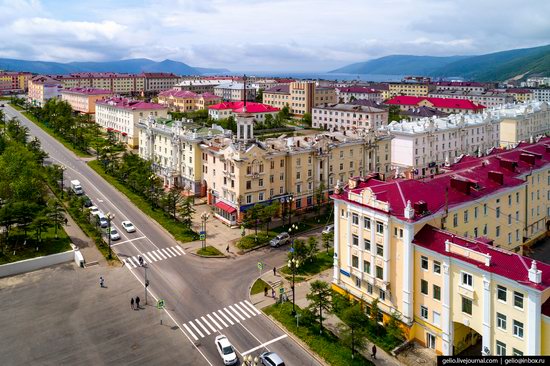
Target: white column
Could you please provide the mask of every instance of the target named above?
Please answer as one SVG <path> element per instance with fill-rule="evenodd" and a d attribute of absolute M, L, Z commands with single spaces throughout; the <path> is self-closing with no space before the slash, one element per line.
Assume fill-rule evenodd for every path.
<path fill-rule="evenodd" d="M 371 243 L 370 250 L 371 254 L 370 258 L 371 264 L 371 273 L 374 277 L 376 272 L 375 271 L 375 265 L 376 245 L 376 231 L 375 233 L 376 227 L 376 221 L 373 215 L 371 218 L 370 216 L 371 224 Z"/>
<path fill-rule="evenodd" d="M 403 249 L 403 270 L 402 274 L 403 282 L 403 315 L 405 321 L 411 323 L 413 320 L 413 296 L 414 258 L 414 247 L 412 243 L 414 236 L 414 227 L 412 223 L 406 223 L 404 226 Z"/>
<path fill-rule="evenodd" d="M 541 298 L 539 292 L 529 291 L 528 293 L 527 300 L 528 320 L 526 326 L 527 330 L 526 335 L 526 345 L 527 343 L 526 355 L 535 356 L 541 355 Z"/>
<path fill-rule="evenodd" d="M 443 278 L 443 284 L 442 288 L 443 292 L 442 297 L 442 351 L 444 356 L 452 356 L 452 346 L 453 342 L 452 335 L 452 328 L 451 309 L 450 311 L 451 303 L 451 284 L 449 271 L 450 271 L 449 259 L 447 258 L 442 262 Z"/>
<path fill-rule="evenodd" d="M 390 262 L 390 238 L 389 225 L 386 223 L 384 223 L 384 253 L 383 258 L 384 262 L 383 271 L 383 281 L 385 282 L 389 282 Z"/>
<path fill-rule="evenodd" d="M 339 201 L 335 200 L 334 203 L 334 231 L 333 244 L 334 248 L 333 277 L 333 283 L 338 284 L 340 280 L 340 268 L 339 264 L 340 248 L 339 232 L 340 222 L 340 217 L 339 208 L 340 206 Z"/>
<path fill-rule="evenodd" d="M 347 250 L 346 254 L 347 262 L 346 260 L 347 265 L 346 270 L 347 272 L 351 266 L 351 245 L 352 247 L 351 240 L 351 211 L 349 210 L 349 206 L 348 204 L 346 213 L 347 227 L 346 236 L 345 234 L 346 246 Z"/>
<path fill-rule="evenodd" d="M 493 351 L 491 350 L 492 342 L 492 316 L 491 318 L 492 311 L 491 288 L 491 280 L 484 275 L 483 276 L 483 293 L 482 297 L 483 305 L 483 312 L 482 345 L 482 355 L 486 356 L 490 355 Z"/>

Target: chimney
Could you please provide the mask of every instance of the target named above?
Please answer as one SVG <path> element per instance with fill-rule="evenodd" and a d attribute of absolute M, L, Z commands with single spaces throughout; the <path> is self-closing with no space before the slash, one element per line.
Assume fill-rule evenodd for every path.
<path fill-rule="evenodd" d="M 499 166 L 513 172 L 515 172 L 515 169 L 517 165 L 517 162 L 515 161 L 504 159 L 500 159 L 499 164 Z"/>
<path fill-rule="evenodd" d="M 411 203 L 409 199 L 407 202 L 407 205 L 404 210 L 404 217 L 407 219 L 412 219 L 414 218 L 415 210 L 411 207 Z"/>
<path fill-rule="evenodd" d="M 426 212 L 428 211 L 427 203 L 425 201 L 421 200 L 414 203 L 414 210 L 417 215 L 422 215 Z"/>
<path fill-rule="evenodd" d="M 534 165 L 535 163 L 535 156 L 531 154 L 523 153 L 521 154 L 520 155 L 520 161 L 522 161 L 530 165 Z"/>
<path fill-rule="evenodd" d="M 356 178 L 349 178 L 348 183 L 349 190 L 350 189 L 355 189 L 357 187 L 358 179 Z"/>
<path fill-rule="evenodd" d="M 467 195 L 471 194 L 470 193 L 470 189 L 473 184 L 472 182 L 462 179 L 454 177 L 452 177 L 450 182 L 451 188 L 452 188 Z"/>
<path fill-rule="evenodd" d="M 546 153 L 550 153 L 550 145 L 545 145 L 545 151 Z"/>
<path fill-rule="evenodd" d="M 488 178 L 496 183 L 503 186 L 504 176 L 502 172 L 494 171 L 489 171 L 488 174 Z"/>
<path fill-rule="evenodd" d="M 538 269 L 537 268 L 536 262 L 534 259 L 531 264 L 531 268 L 529 269 L 528 274 L 529 281 L 534 282 L 532 283 L 540 284 L 542 281 L 542 271 Z"/>

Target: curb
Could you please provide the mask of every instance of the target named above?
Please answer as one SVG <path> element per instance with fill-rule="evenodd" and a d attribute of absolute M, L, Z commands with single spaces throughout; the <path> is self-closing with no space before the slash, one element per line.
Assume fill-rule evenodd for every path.
<path fill-rule="evenodd" d="M 228 257 L 224 255 L 220 255 L 212 256 L 201 255 L 195 252 L 192 252 L 192 251 L 188 253 L 197 257 L 206 258 L 217 258 L 215 259 L 224 258 L 228 258 Z"/>

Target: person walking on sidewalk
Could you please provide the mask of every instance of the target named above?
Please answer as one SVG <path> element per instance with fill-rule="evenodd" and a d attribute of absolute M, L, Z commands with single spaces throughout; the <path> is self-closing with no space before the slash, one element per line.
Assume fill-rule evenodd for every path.
<path fill-rule="evenodd" d="M 131 305 L 131 309 L 134 310 L 134 298 L 132 297 L 130 303 Z"/>
<path fill-rule="evenodd" d="M 104 279 L 101 275 L 99 279 L 100 287 L 103 288 L 104 288 Z"/>
<path fill-rule="evenodd" d="M 275 299 L 275 291 L 272 287 L 272 292 L 271 290 L 272 294 L 272 298 Z"/>
<path fill-rule="evenodd" d="M 273 270 L 273 275 L 276 276 L 276 267 L 274 267 Z"/>
<path fill-rule="evenodd" d="M 230 248 L 229 243 L 226 248 L 226 252 L 229 253 L 230 252 Z"/>
<path fill-rule="evenodd" d="M 376 355 L 377 349 L 375 344 L 373 344 L 372 351 L 372 355 L 371 355 L 373 359 L 376 359 Z"/>
<path fill-rule="evenodd" d="M 264 288 L 264 296 L 267 297 L 268 295 L 268 288 L 266 285 Z"/>
<path fill-rule="evenodd" d="M 135 300 L 137 310 L 141 309 L 140 308 L 140 299 L 138 295 Z"/>

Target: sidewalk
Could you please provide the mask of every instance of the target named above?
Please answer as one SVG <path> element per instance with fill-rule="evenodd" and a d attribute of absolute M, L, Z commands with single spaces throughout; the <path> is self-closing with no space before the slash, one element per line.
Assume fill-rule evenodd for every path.
<path fill-rule="evenodd" d="M 310 283 L 316 280 L 320 280 L 331 283 L 332 277 L 332 273 L 333 269 L 331 268 L 320 273 L 307 281 L 295 284 L 296 300 L 295 304 L 301 308 L 305 308 L 310 304 L 305 296 L 309 293 L 310 287 Z M 369 340 L 367 349 L 360 351 L 364 356 L 378 366 L 401 366 L 403 364 L 380 347 L 377 347 L 377 359 L 372 359 L 370 351 L 372 344 Z M 261 275 L 261 279 L 275 288 L 278 299 L 279 293 L 279 288 L 283 286 L 290 302 L 292 300 L 291 281 L 287 281 L 284 277 L 280 276 L 278 272 L 274 275 L 272 269 Z M 265 297 L 263 293 L 251 295 L 251 302 L 259 309 L 273 304 L 275 300 L 269 296 Z M 341 320 L 333 314 L 326 316 L 323 325 L 335 334 L 339 335 L 339 325 L 342 324 Z"/>
<path fill-rule="evenodd" d="M 99 251 L 92 240 L 82 231 L 78 225 L 68 213 L 64 215 L 67 219 L 67 225 L 63 226 L 65 231 L 71 240 L 71 242 L 79 248 L 85 260 L 85 263 L 88 264 L 96 262 L 102 266 L 108 264 L 104 257 Z"/>

